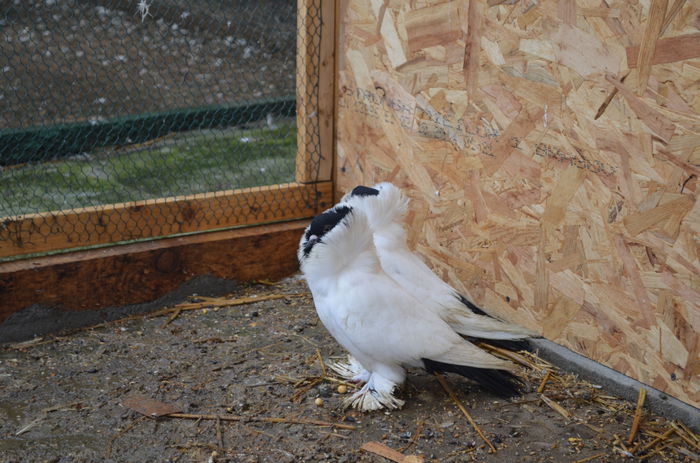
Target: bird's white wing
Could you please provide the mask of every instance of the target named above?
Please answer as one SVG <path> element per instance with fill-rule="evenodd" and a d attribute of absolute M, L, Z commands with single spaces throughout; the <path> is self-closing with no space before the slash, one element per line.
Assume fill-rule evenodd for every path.
<path fill-rule="evenodd" d="M 338 281 L 340 293 L 347 295 L 336 307 L 335 316 L 338 330 L 342 332 L 341 336 L 349 341 L 361 356 L 368 357 L 376 363 L 422 366 L 422 359 L 426 358 L 446 363 L 484 368 L 511 369 L 511 364 L 493 356 L 464 340 L 436 315 L 423 309 L 420 302 L 405 291 L 393 280 L 382 273 L 371 275 L 346 275 Z"/>
<path fill-rule="evenodd" d="M 520 326 L 476 313 L 462 303 L 458 297 L 458 292 L 440 278 L 425 264 L 421 258 L 406 247 L 400 245 L 381 245 L 377 247 L 382 266 L 388 275 L 395 280 L 404 289 L 409 292 L 417 299 L 424 302 L 426 308 L 435 312 L 455 330 L 463 335 L 488 339 L 519 339 L 536 334 Z"/>
<path fill-rule="evenodd" d="M 408 248 L 404 221 L 408 206 L 408 199 L 399 188 L 387 182 L 382 182 L 364 190 L 374 190 L 375 194 L 346 194 L 341 201 L 362 212 L 367 216 L 380 262 L 387 275 L 395 280 L 404 290 L 423 303 L 423 310 L 434 312 L 459 333 L 466 336 L 489 339 L 521 339 L 536 334 L 517 325 L 502 321 L 473 311 L 474 305 L 468 306 L 464 301 L 464 297 L 442 279 L 425 263 L 421 257 Z M 467 301 L 473 301 L 472 297 L 467 292 L 466 297 Z"/>

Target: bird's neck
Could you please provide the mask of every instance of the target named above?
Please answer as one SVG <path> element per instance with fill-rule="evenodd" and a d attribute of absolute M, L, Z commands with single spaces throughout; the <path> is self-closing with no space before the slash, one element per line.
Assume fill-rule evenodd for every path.
<path fill-rule="evenodd" d="M 406 246 L 407 234 L 404 228 L 399 224 L 393 223 L 385 226 L 375 231 L 374 238 L 374 242 L 377 248 L 384 249 L 395 247 L 400 247 L 402 248 Z"/>

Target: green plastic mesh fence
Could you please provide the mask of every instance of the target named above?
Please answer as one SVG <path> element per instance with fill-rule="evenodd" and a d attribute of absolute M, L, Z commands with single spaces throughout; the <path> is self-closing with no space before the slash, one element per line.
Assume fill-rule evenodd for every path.
<path fill-rule="evenodd" d="M 182 0 L 4 0 L 0 12 L 0 221 L 30 213 L 51 216 L 73 210 L 130 202 L 290 182 L 294 180 L 296 147 L 295 90 L 297 22 L 296 0 L 201 0 L 197 2 Z M 274 215 L 270 211 L 290 204 L 237 204 L 228 199 L 211 205 L 212 212 L 200 214 L 202 221 L 220 221 L 224 216 L 258 211 L 260 223 Z M 176 222 L 183 212 L 173 205 L 172 219 L 149 221 L 153 223 Z M 320 41 L 320 11 L 315 11 L 316 16 L 301 19 L 316 22 Z M 167 227 L 148 234 L 164 235 L 177 231 L 176 227 Z M 14 238 L 0 225 L 0 242 Z M 126 222 L 116 228 L 129 229 L 148 225 Z M 318 98 L 317 89 L 312 89 L 308 99 Z M 75 229 L 41 233 L 75 233 Z M 100 233 L 99 227 L 87 232 Z"/>

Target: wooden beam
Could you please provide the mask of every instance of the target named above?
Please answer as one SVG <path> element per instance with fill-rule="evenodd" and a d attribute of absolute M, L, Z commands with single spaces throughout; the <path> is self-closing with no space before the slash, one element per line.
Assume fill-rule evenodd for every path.
<path fill-rule="evenodd" d="M 195 276 L 207 274 L 222 278 L 244 281 L 263 278 L 275 280 L 289 275 L 298 270 L 296 253 L 300 237 L 308 222 L 304 220 L 256 227 L 200 234 L 87 251 L 0 264 L 0 324 L 13 313 L 33 304 L 39 304 L 70 310 L 90 310 L 151 301 L 172 291 Z"/>
<path fill-rule="evenodd" d="M 298 0 L 297 75 L 297 104 L 298 148 L 296 164 L 296 182 L 305 183 L 331 180 L 334 151 L 334 131 L 333 127 L 335 100 L 335 1 L 309 0 Z"/>
<path fill-rule="evenodd" d="M 322 15 L 322 22 L 319 79 L 319 94 L 318 109 L 320 129 L 320 135 L 321 157 L 318 176 L 315 181 L 331 181 L 335 154 L 335 141 L 334 123 L 335 119 L 336 69 L 335 61 L 336 39 L 336 0 L 323 2 Z"/>
<path fill-rule="evenodd" d="M 0 257 L 5 257 L 113 243 L 124 241 L 160 237 L 183 233 L 213 230 L 231 227 L 309 218 L 332 204 L 332 187 L 331 182 L 304 185 L 294 183 L 167 198 L 124 203 L 66 211 L 25 215 L 5 218 L 0 223 Z"/>

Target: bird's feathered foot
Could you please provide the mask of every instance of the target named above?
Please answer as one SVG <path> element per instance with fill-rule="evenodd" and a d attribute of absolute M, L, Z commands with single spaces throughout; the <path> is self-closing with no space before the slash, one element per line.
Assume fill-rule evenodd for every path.
<path fill-rule="evenodd" d="M 357 383 L 364 383 L 368 381 L 370 377 L 370 373 L 365 369 L 361 365 L 352 355 L 348 355 L 348 363 L 338 362 L 333 362 L 328 364 L 330 369 L 343 378 L 349 381 Z"/>
<path fill-rule="evenodd" d="M 391 409 L 397 409 L 402 407 L 405 402 L 397 398 L 392 394 L 395 387 L 394 383 L 378 376 L 374 373 L 369 379 L 365 385 L 358 391 L 342 401 L 344 408 L 352 407 L 361 411 L 370 411 L 384 408 Z"/>

